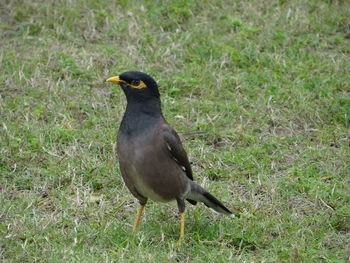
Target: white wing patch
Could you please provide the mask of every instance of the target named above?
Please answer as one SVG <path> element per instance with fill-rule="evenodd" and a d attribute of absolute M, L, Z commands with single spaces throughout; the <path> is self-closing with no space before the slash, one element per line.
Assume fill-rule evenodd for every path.
<path fill-rule="evenodd" d="M 166 142 L 167 147 L 170 152 L 172 152 L 172 150 L 169 144 L 167 143 Z M 175 162 L 179 164 L 179 162 L 173 155 L 172 158 Z M 180 166 L 183 171 L 186 172 L 186 168 L 184 166 Z"/>

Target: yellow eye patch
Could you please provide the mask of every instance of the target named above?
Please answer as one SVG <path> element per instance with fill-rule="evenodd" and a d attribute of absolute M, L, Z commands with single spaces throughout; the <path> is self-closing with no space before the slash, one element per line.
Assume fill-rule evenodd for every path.
<path fill-rule="evenodd" d="M 139 80 L 133 80 L 129 83 L 124 80 L 120 79 L 120 77 L 119 76 L 116 76 L 109 78 L 105 81 L 119 84 L 126 84 L 133 88 L 138 89 L 146 88 L 147 87 L 145 83 L 143 81 Z"/>
<path fill-rule="evenodd" d="M 140 89 L 145 88 L 147 87 L 145 83 L 143 81 L 139 80 L 135 80 L 131 82 L 130 85 L 132 88 Z"/>

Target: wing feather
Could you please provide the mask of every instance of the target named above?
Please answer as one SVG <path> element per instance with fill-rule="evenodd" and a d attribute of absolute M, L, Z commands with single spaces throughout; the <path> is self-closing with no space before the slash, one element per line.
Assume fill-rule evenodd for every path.
<path fill-rule="evenodd" d="M 163 127 L 163 133 L 166 144 L 170 154 L 172 157 L 186 174 L 189 179 L 193 180 L 193 176 L 192 171 L 188 157 L 186 152 L 183 147 L 183 146 L 179 137 L 175 130 L 170 127 L 169 125 L 165 124 Z"/>

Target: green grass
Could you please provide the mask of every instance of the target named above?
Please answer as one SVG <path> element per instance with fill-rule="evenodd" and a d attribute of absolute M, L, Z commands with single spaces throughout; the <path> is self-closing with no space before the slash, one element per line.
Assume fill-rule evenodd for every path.
<path fill-rule="evenodd" d="M 1 1 L 0 46 L 0 261 L 5 262 L 288 262 L 350 262 L 350 43 L 350 2 L 345 1 L 282 1 L 227 1 L 111 1 L 88 0 L 84 1 Z M 165 117 L 181 135 L 193 165 L 195 180 L 209 190 L 230 207 L 239 207 L 244 213 L 240 219 L 230 219 L 213 214 L 202 205 L 187 206 L 186 237 L 182 249 L 175 248 L 179 230 L 179 219 L 175 203 L 165 205 L 149 202 L 137 235 L 133 236 L 131 230 L 138 204 L 125 187 L 120 176 L 114 147 L 117 129 L 125 107 L 125 98 L 117 86 L 106 85 L 103 79 L 128 70 L 141 70 L 149 73 L 159 81 Z"/>

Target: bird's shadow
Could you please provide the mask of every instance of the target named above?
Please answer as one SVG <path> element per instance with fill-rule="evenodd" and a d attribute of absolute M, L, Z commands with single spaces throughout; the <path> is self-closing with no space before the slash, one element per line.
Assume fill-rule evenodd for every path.
<path fill-rule="evenodd" d="M 194 209 L 188 209 L 185 221 L 185 235 L 182 246 L 182 251 L 186 251 L 186 248 L 190 248 L 194 246 L 212 246 L 232 248 L 239 250 L 255 250 L 256 245 L 247 238 L 244 233 L 244 219 L 230 218 L 220 215 L 213 214 L 204 208 L 198 207 Z M 149 244 L 159 248 L 174 249 L 179 238 L 180 226 L 180 220 L 176 210 L 166 206 L 162 207 L 151 205 L 146 211 L 138 228 L 136 233 L 132 233 L 132 224 L 124 225 L 115 240 L 115 241 L 123 246 L 138 246 L 142 243 Z"/>
<path fill-rule="evenodd" d="M 235 219 L 227 218 L 220 215 L 208 214 L 208 210 L 202 210 L 200 211 L 189 211 L 186 216 L 185 223 L 185 233 L 184 242 L 189 243 L 193 242 L 210 243 L 216 240 L 228 237 L 226 233 L 234 228 L 237 230 L 238 225 L 235 221 Z M 179 216 L 175 213 L 169 213 L 169 211 L 158 211 L 146 219 L 146 226 L 141 227 L 141 231 L 146 231 L 150 239 L 158 236 L 162 239 L 157 241 L 163 243 L 166 241 L 175 242 L 179 239 L 180 223 Z"/>

